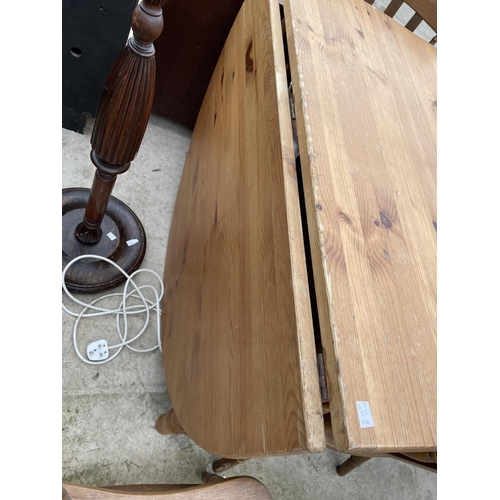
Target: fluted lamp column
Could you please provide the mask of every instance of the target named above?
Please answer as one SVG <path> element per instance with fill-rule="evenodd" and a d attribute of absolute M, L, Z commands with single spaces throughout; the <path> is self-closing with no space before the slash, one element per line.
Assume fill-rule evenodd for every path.
<path fill-rule="evenodd" d="M 97 254 L 108 258 L 120 266 L 129 274 L 139 268 L 146 252 L 146 234 L 140 221 L 130 208 L 111 194 L 117 176 L 128 170 L 140 147 L 150 115 L 153 99 L 156 71 L 153 42 L 160 36 L 163 28 L 162 6 L 165 0 L 143 0 L 135 9 L 132 15 L 132 36 L 112 67 L 107 79 L 98 108 L 91 140 L 91 161 L 97 167 L 91 189 L 79 188 L 63 189 L 62 196 L 63 217 L 62 222 L 62 264 L 63 268 L 75 257 L 85 254 Z M 69 291 L 93 293 L 114 287 L 125 279 L 122 273 L 109 263 L 95 259 L 81 259 L 71 266 L 65 278 Z"/>

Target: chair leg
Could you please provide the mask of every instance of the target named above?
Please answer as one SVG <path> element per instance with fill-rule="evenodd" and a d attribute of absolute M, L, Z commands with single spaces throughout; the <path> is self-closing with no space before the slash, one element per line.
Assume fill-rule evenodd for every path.
<path fill-rule="evenodd" d="M 336 468 L 337 474 L 340 476 L 344 476 L 353 470 L 358 467 L 372 458 L 372 457 L 351 456 Z"/>
<path fill-rule="evenodd" d="M 243 463 L 247 460 L 245 459 L 237 459 L 221 458 L 213 463 L 212 465 L 214 472 L 219 473 L 223 472 L 239 464 Z"/>
<path fill-rule="evenodd" d="M 156 422 L 156 428 L 157 432 L 163 435 L 174 434 L 186 434 L 175 413 L 173 409 L 164 414 L 159 417 Z"/>
<path fill-rule="evenodd" d="M 202 476 L 202 479 L 203 483 L 208 483 L 225 481 L 223 477 L 218 475 L 219 474 L 215 474 L 208 472 L 204 472 Z"/>

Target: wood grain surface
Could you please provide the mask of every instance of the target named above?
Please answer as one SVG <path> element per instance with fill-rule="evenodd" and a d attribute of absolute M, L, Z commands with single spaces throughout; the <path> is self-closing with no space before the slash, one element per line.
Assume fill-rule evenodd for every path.
<path fill-rule="evenodd" d="M 230 33 L 212 78 L 197 121 L 178 193 L 168 245 L 164 279 L 166 291 L 163 306 L 162 339 L 167 386 L 176 415 L 188 435 L 199 445 L 212 453 L 233 459 L 323 450 L 325 442 L 308 285 L 302 236 L 283 47 L 278 2 L 271 0 L 248 0 L 242 7 Z"/>
<path fill-rule="evenodd" d="M 436 196 L 436 49 L 385 15 L 361 0 L 285 0 L 285 15 L 296 107 L 309 232 L 311 240 L 315 282 L 330 399 L 335 447 L 340 451 L 357 452 L 423 451 L 436 449 L 436 251 L 437 229 Z M 357 409 L 357 401 L 369 402 L 375 426 L 361 429 Z"/>
<path fill-rule="evenodd" d="M 107 488 L 101 488 L 89 486 L 84 486 L 71 483 L 63 483 L 63 500 L 138 500 L 142 499 L 153 500 L 228 500 L 232 499 L 245 500 L 271 500 L 271 495 L 265 486 L 259 481 L 251 477 L 242 476 L 223 480 L 223 481 L 200 485 L 141 485 Z"/>

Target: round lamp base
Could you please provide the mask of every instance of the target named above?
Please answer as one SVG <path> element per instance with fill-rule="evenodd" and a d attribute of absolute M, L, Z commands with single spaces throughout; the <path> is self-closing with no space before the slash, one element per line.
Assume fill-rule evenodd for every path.
<path fill-rule="evenodd" d="M 82 188 L 62 189 L 62 270 L 73 258 L 87 254 L 92 254 L 106 257 L 114 262 L 124 270 L 129 275 L 139 268 L 145 255 L 146 249 L 146 236 L 143 226 L 133 211 L 127 205 L 111 195 L 101 227 L 103 235 L 98 243 L 91 245 L 82 244 L 75 236 L 75 229 L 83 220 L 89 197 L 90 190 Z M 113 288 L 126 280 L 125 276 L 111 264 L 100 260 L 88 258 L 77 261 L 68 270 L 65 276 L 65 282 L 69 291 L 75 293 L 96 293 Z"/>

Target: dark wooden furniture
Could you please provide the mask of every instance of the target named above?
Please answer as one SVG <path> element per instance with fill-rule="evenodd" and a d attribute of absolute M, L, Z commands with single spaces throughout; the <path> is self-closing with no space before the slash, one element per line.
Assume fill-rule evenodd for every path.
<path fill-rule="evenodd" d="M 155 85 L 156 68 L 154 42 L 161 33 L 163 28 L 162 9 L 163 0 L 145 0 L 134 9 L 132 16 L 133 35 L 114 64 L 106 81 L 98 109 L 91 140 L 92 147 L 91 159 L 97 170 L 91 190 L 79 188 L 63 190 L 63 259 L 63 268 L 75 257 L 92 254 L 106 257 L 121 267 L 129 275 L 138 268 L 144 257 L 146 249 L 146 235 L 141 223 L 131 209 L 111 195 L 117 176 L 127 171 L 138 151 L 146 128 L 151 110 Z M 65 275 L 65 281 L 69 291 L 93 293 L 112 288 L 127 278 L 111 263 L 95 259 L 86 258 L 76 262 Z"/>
<path fill-rule="evenodd" d="M 153 105 L 153 111 L 188 127 L 193 128 L 207 88 L 226 39 L 243 0 L 169 0 L 163 8 L 165 26 L 162 34 L 155 44 L 157 63 L 157 84 Z"/>

